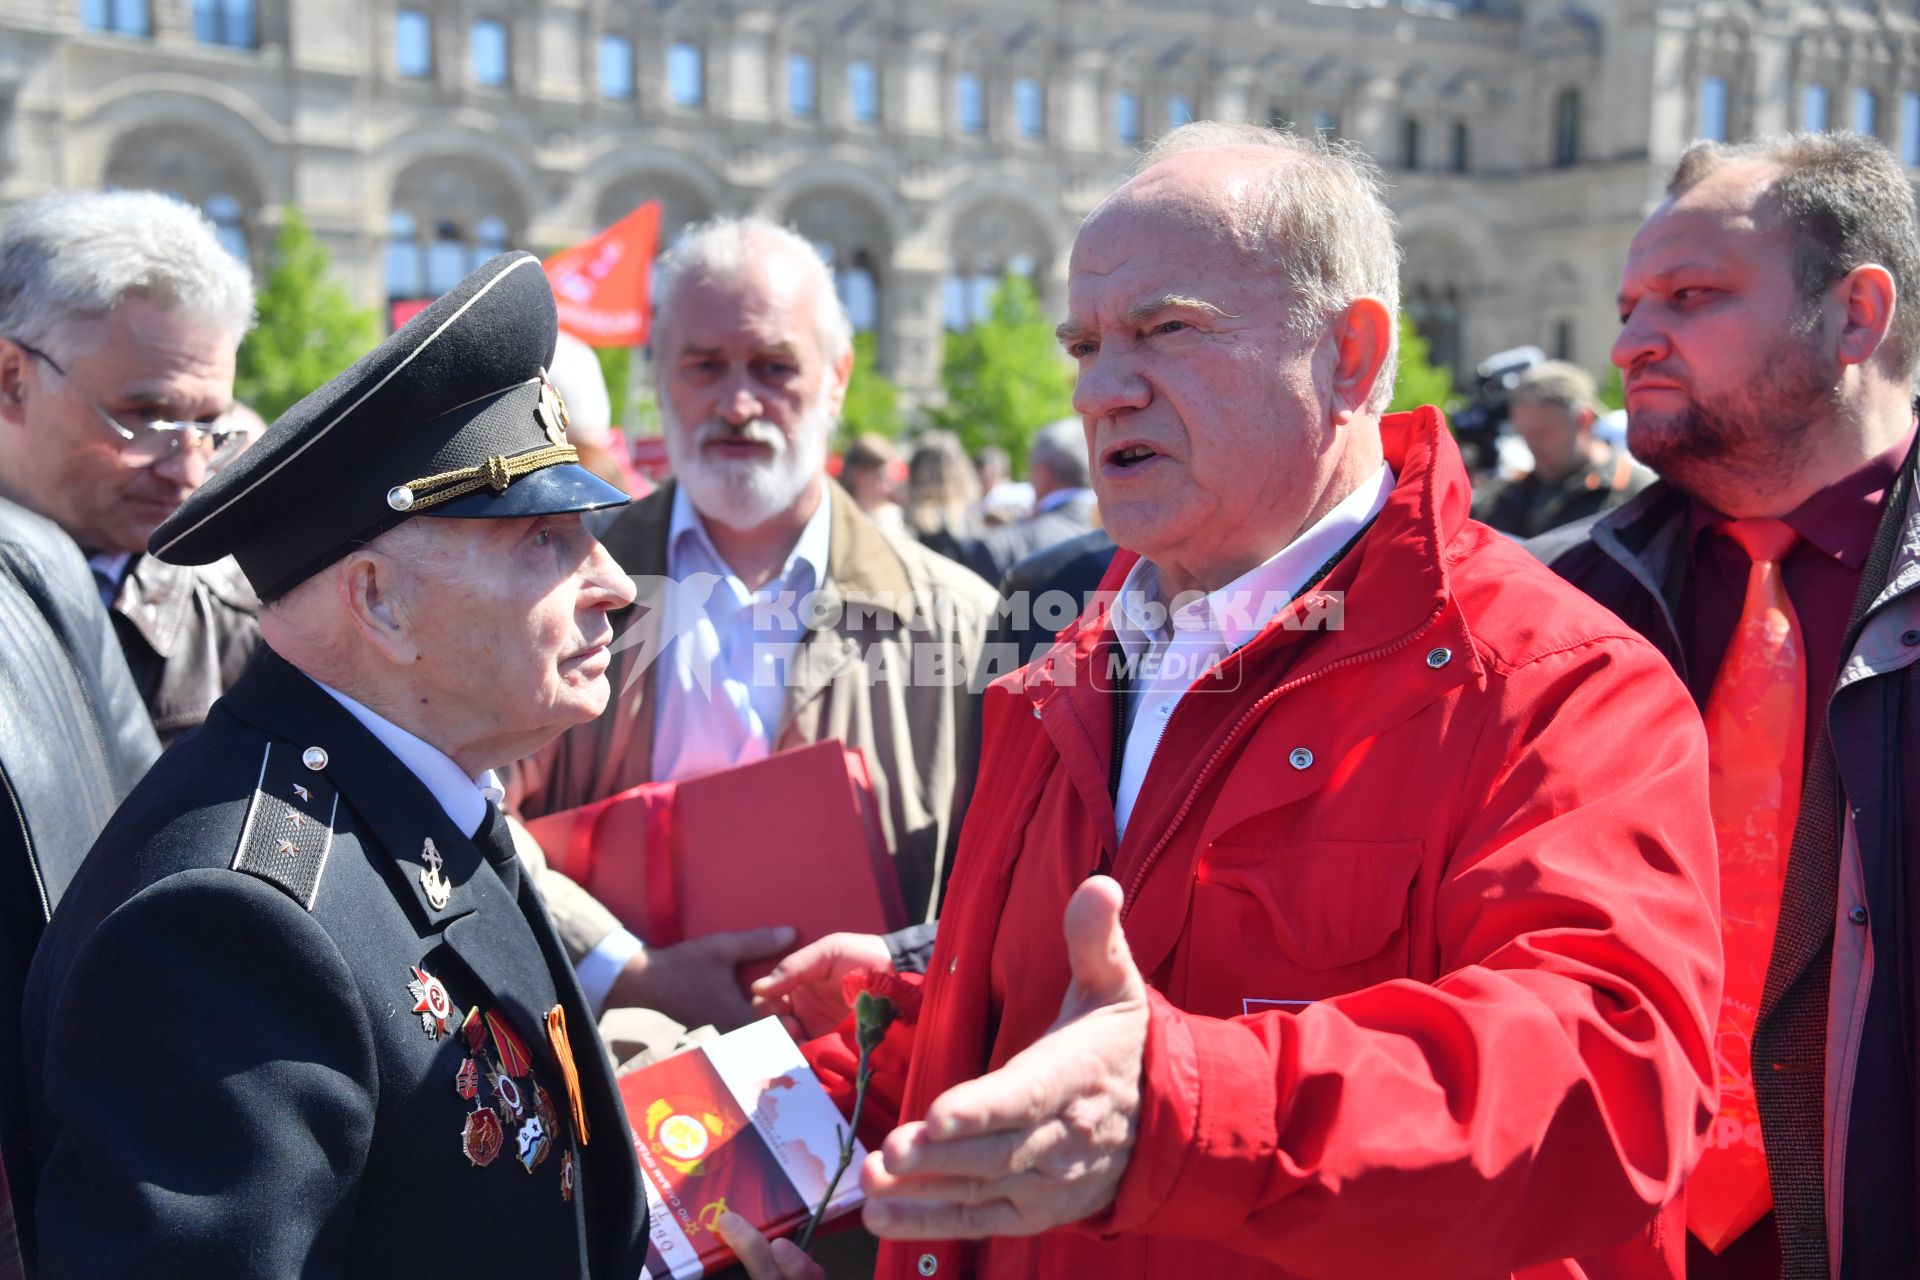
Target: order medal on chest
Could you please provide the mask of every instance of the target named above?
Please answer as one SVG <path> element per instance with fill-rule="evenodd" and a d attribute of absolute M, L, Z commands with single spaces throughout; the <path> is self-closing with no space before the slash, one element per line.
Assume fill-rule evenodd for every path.
<path fill-rule="evenodd" d="M 469 1107 L 459 1132 L 459 1149 L 472 1167 L 485 1169 L 505 1159 L 532 1175 L 559 1149 L 559 1192 L 564 1200 L 572 1200 L 577 1174 L 569 1129 L 583 1147 L 588 1139 L 575 1065 L 566 1034 L 564 1012 L 557 1004 L 547 1017 L 546 1029 L 567 1097 L 567 1109 L 558 1108 L 551 1093 L 535 1076 L 532 1053 L 500 1009 L 475 1005 L 456 1023 L 456 1006 L 443 981 L 422 966 L 413 966 L 406 986 L 425 1035 L 436 1041 L 451 1036 L 462 1052 L 449 1077 L 452 1090 Z"/>

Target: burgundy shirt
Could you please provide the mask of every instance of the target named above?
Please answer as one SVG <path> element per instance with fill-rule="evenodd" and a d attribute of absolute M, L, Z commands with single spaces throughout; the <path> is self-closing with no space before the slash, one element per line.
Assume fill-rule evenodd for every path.
<path fill-rule="evenodd" d="M 1914 430 L 1895 446 L 1781 517 L 1800 536 L 1783 564 L 1786 589 L 1802 629 L 1808 660 L 1807 748 L 1809 753 L 1840 667 L 1846 630 L 1864 567 L 1880 523 L 1887 494 L 1914 444 Z M 1688 684 L 1696 702 L 1704 708 L 1743 607 L 1750 563 L 1740 544 L 1713 526 L 1731 519 L 1696 498 L 1690 501 L 1691 577 L 1675 617 L 1687 661 Z M 1742 1280 L 1778 1277 L 1780 1264 L 1777 1238 L 1771 1213 L 1716 1259 L 1689 1236 L 1687 1273 L 1691 1280 Z"/>

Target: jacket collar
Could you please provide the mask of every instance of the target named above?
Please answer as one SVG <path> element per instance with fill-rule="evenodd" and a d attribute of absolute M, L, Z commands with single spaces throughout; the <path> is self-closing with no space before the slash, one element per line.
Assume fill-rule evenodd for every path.
<path fill-rule="evenodd" d="M 318 747 L 324 754 L 323 771 L 363 827 L 360 840 L 370 857 L 390 859 L 398 869 L 411 916 L 423 935 L 443 929 L 449 922 L 476 909 L 480 894 L 505 891 L 467 832 L 457 829 L 429 788 L 343 706 L 314 681 L 263 643 L 242 677 L 219 704 L 237 718 L 273 736 L 291 742 L 296 753 Z M 434 909 L 421 876 L 429 839 L 442 858 L 442 875 L 452 887 L 443 907 Z"/>
<path fill-rule="evenodd" d="M 120 579 L 112 604 L 112 611 L 128 621 L 155 654 L 164 660 L 172 658 L 185 628 L 192 605 L 193 571 L 190 567 L 176 566 L 145 554 L 134 556 Z"/>
<path fill-rule="evenodd" d="M 1439 410 L 1425 406 L 1410 412 L 1388 415 L 1380 424 L 1385 459 L 1398 480 L 1378 516 L 1333 574 L 1279 613 L 1246 648 L 1290 643 L 1302 636 L 1326 630 L 1336 610 L 1342 615 L 1328 642 L 1317 647 L 1313 667 L 1377 649 L 1424 630 L 1448 611 L 1450 548 L 1468 522 L 1472 490 L 1460 456 Z M 1098 605 L 1060 635 L 1054 654 L 1084 658 L 1112 631 L 1111 596 L 1141 557 L 1123 548 L 1116 554 L 1101 584 Z M 1464 626 L 1456 617 L 1456 649 L 1480 671 Z M 1028 687 L 1045 683 L 1048 663 L 1036 663 Z M 1345 611 L 1344 598 L 1365 599 L 1365 608 Z"/>
<path fill-rule="evenodd" d="M 1322 750 L 1337 759 L 1345 740 L 1371 732 L 1378 722 L 1401 717 L 1462 684 L 1484 681 L 1486 671 L 1449 584 L 1450 564 L 1468 549 L 1454 545 L 1468 528 L 1471 491 L 1463 463 L 1438 410 L 1425 408 L 1381 420 L 1384 453 L 1398 480 L 1378 516 L 1320 584 L 1279 612 L 1255 638 L 1225 661 L 1252 675 L 1241 715 L 1248 716 L 1266 699 L 1339 666 L 1387 658 L 1421 644 L 1409 660 L 1412 677 L 1384 680 L 1365 713 L 1328 723 Z M 1120 847 L 1105 786 L 1114 749 L 1116 702 L 1104 659 L 1113 646 L 1112 594 L 1140 557 L 1123 550 L 1115 556 L 1091 609 L 1036 661 L 1004 680 L 1020 684 L 1091 814 L 1098 815 L 1105 844 L 1121 862 L 1131 858 L 1135 837 Z M 1178 804 L 1180 796 L 1141 795 L 1128 832 L 1169 830 L 1156 806 Z M 1200 758 L 1209 758 L 1236 726 L 1213 724 Z M 1312 786 L 1311 775 L 1295 770 L 1273 786 Z M 1445 648 L 1448 657 L 1437 665 L 1421 656 Z M 1206 816 L 1210 826 L 1226 819 L 1218 812 Z M 1287 651 L 1305 644 L 1290 663 Z"/>

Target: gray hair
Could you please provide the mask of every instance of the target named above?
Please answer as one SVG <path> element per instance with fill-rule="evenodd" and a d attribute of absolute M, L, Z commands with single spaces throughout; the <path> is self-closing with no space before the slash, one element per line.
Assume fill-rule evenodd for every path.
<path fill-rule="evenodd" d="M 1238 198 L 1239 210 L 1229 231 L 1241 248 L 1256 259 L 1267 258 L 1282 273 L 1299 304 L 1291 324 L 1302 338 L 1315 337 L 1329 320 L 1363 296 L 1377 299 L 1387 307 L 1392 321 L 1388 355 L 1365 408 L 1379 413 L 1391 399 L 1397 360 L 1401 253 L 1395 238 L 1395 219 L 1385 202 L 1386 182 L 1377 164 L 1356 144 L 1249 124 L 1202 121 L 1184 125 L 1164 135 L 1137 164 L 1135 174 L 1174 156 L 1196 151 L 1254 147 L 1271 153 L 1262 175 Z"/>
<path fill-rule="evenodd" d="M 139 297 L 186 312 L 231 334 L 236 344 L 253 323 L 254 294 L 249 271 L 220 245 L 212 224 L 198 209 L 153 190 L 97 193 L 66 193 L 28 199 L 10 209 L 0 230 L 0 336 L 38 346 L 57 345 L 70 325 L 103 317 L 129 297 Z"/>
<path fill-rule="evenodd" d="M 1071 488 L 1087 488 L 1090 484 L 1090 468 L 1083 424 L 1079 418 L 1065 418 L 1043 426 L 1035 436 L 1029 450 L 1028 467 L 1043 466 L 1060 486 Z"/>
<path fill-rule="evenodd" d="M 831 268 L 812 244 L 792 230 L 760 217 L 722 216 L 690 227 L 682 238 L 655 266 L 655 312 L 652 333 L 657 337 L 667 332 L 677 291 L 683 277 L 702 275 L 729 281 L 738 280 L 751 263 L 762 260 L 770 251 L 788 255 L 814 285 L 816 337 L 829 365 L 835 364 L 852 349 L 852 324 L 835 290 Z"/>

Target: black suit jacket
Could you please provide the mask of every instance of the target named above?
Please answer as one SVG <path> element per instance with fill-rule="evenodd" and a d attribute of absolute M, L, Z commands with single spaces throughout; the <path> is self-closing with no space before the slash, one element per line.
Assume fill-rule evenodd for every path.
<path fill-rule="evenodd" d="M 1116 545 L 1104 529 L 1094 529 L 1044 548 L 1016 563 L 1000 581 L 1002 604 L 991 639 L 994 655 L 1016 654 L 1015 665 L 1025 664 L 1052 646 L 1056 634 L 1084 611 L 1114 557 Z"/>
<path fill-rule="evenodd" d="M 965 545 L 963 562 L 990 582 L 999 582 L 1021 561 L 1045 549 L 1074 538 L 1091 529 L 1098 512 L 1096 501 L 1084 497 L 987 531 Z"/>
<path fill-rule="evenodd" d="M 29 1102 L 39 1163 L 33 1222 L 41 1276 L 406 1277 L 634 1277 L 644 1261 L 646 1221 L 630 1134 L 587 1006 L 533 888 L 522 876 L 517 900 L 468 834 L 455 829 L 428 790 L 324 690 L 265 648 L 199 732 L 174 746 L 104 830 L 56 913 L 29 977 L 25 1015 Z M 468 1114 L 518 1094 L 525 1114 L 538 1114 L 543 1092 L 552 1147 L 529 1172 L 515 1159 L 519 1124 L 508 1118 L 497 1158 L 476 1166 L 462 1148 Z M 518 1079 L 509 1091 L 482 1077 L 470 1102 L 458 1089 L 472 1049 L 459 1024 L 473 1007 L 503 1019 L 526 1053 L 524 1075 L 494 1034 L 477 1060 Z M 591 1141 L 582 1150 L 546 1015 L 564 1009 Z M 438 979 L 452 1007 L 444 1034 L 429 1035 L 409 982 Z M 562 1191 L 570 1151 L 577 1185 L 570 1199 Z M 311 747 L 326 751 L 324 768 L 302 762 Z"/>

